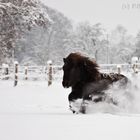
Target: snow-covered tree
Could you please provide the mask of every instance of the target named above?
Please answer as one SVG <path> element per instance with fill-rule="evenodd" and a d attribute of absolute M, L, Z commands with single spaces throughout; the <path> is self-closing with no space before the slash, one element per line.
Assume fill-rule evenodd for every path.
<path fill-rule="evenodd" d="M 46 12 L 43 11 L 41 7 L 41 3 L 39 1 L 35 0 L 0 0 L 0 45 L 1 43 L 0 50 L 0 54 L 1 62 L 3 62 L 7 60 L 11 60 L 12 56 L 14 52 L 15 45 L 17 40 L 21 38 L 23 34 L 26 30 L 30 30 L 32 27 L 37 26 L 41 26 L 46 27 L 49 25 L 50 21 L 50 19 Z"/>
<path fill-rule="evenodd" d="M 136 49 L 133 55 L 134 56 L 140 57 L 140 31 L 139 31 L 136 37 L 136 44 L 135 45 Z"/>
<path fill-rule="evenodd" d="M 17 42 L 16 46 L 16 56 L 21 64 L 28 62 L 24 62 L 24 60 L 41 65 L 45 65 L 47 62 L 47 61 L 51 59 L 53 62 L 54 63 L 62 63 L 62 56 L 63 58 L 65 53 L 64 50 L 64 41 L 68 36 L 68 35 L 71 30 L 72 26 L 70 20 L 64 16 L 64 15 L 57 11 L 49 7 L 43 5 L 43 9 L 44 8 L 46 13 L 48 14 L 52 21 L 50 26 L 48 27 L 50 28 L 42 28 L 42 26 L 34 27 L 29 31 L 26 31 L 20 40 Z"/>
<path fill-rule="evenodd" d="M 110 35 L 109 49 L 110 51 L 110 63 L 127 63 L 131 61 L 131 59 L 132 55 L 135 50 L 135 38 L 132 36 L 128 34 L 127 35 L 127 30 L 122 25 L 118 25 L 115 30 L 112 31 Z"/>
<path fill-rule="evenodd" d="M 94 24 L 96 25 L 91 25 L 87 22 L 82 22 L 84 23 L 80 23 L 75 30 L 71 33 L 70 37 L 66 40 L 65 41 L 65 45 L 68 52 L 75 51 L 81 52 L 87 54 L 91 57 L 96 59 L 96 61 L 100 61 L 100 60 L 99 56 L 98 58 L 100 51 L 101 50 L 106 46 L 101 44 L 105 41 L 104 35 L 104 30 L 101 25 L 100 23 Z"/>
<path fill-rule="evenodd" d="M 51 28 L 50 27 L 48 31 L 47 29 L 46 44 L 46 46 L 49 52 L 48 56 L 49 58 L 50 59 L 56 63 L 62 63 L 62 58 L 63 58 L 65 54 L 64 47 L 65 47 L 64 44 L 64 40 L 66 40 L 69 36 L 70 33 L 72 29 L 72 25 L 70 20 L 61 13 L 56 10 L 55 10 L 51 8 L 47 7 L 47 11 L 50 17 L 53 21 Z"/>

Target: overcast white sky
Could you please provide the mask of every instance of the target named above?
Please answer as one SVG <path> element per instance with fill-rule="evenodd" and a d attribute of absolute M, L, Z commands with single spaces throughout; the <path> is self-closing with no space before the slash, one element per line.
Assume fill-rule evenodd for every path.
<path fill-rule="evenodd" d="M 140 0 L 40 0 L 42 1 L 48 6 L 52 7 L 52 8 L 56 9 L 61 12 L 66 16 L 74 21 L 75 23 L 84 21 L 88 21 L 92 24 L 96 24 L 97 22 L 101 22 L 105 27 L 109 29 L 109 30 L 114 28 L 119 24 L 121 24 L 127 28 L 128 32 L 132 34 L 136 34 L 139 29 L 140 31 Z"/>

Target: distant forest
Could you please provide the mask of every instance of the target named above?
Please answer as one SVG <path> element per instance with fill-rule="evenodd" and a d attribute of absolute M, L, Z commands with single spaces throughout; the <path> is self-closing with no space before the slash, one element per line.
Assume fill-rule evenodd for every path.
<path fill-rule="evenodd" d="M 0 64 L 4 63 L 11 64 L 14 60 L 18 61 L 22 65 L 46 65 L 48 60 L 52 60 L 53 64 L 62 64 L 62 58 L 69 54 L 71 52 L 80 52 L 90 57 L 95 59 L 98 63 L 102 64 L 107 63 L 130 63 L 133 56 L 140 57 L 140 32 L 139 30 L 135 36 L 127 33 L 127 29 L 123 26 L 119 25 L 112 30 L 111 32 L 107 32 L 105 28 L 103 28 L 102 23 L 97 23 L 93 25 L 86 21 L 78 24 L 75 28 L 71 20 L 67 18 L 64 14 L 56 10 L 46 6 L 38 0 L 32 0 L 28 1 L 22 0 L 0 0 Z"/>

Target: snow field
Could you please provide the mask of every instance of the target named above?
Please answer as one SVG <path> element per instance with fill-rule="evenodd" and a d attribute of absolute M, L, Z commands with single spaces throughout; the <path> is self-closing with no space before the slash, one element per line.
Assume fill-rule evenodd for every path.
<path fill-rule="evenodd" d="M 13 81 L 0 81 L 0 140 L 59 140 L 57 139 L 64 140 L 86 140 L 84 139 L 91 140 L 140 140 L 140 120 L 139 109 L 140 105 L 139 86 L 136 90 L 131 88 L 134 94 L 134 99 L 132 104 L 134 109 L 127 107 L 128 100 L 124 99 L 121 103 L 123 102 L 126 108 L 124 108 L 120 105 L 119 107 L 115 107 L 109 104 L 102 103 L 96 104 L 89 106 L 88 110 L 88 114 L 72 114 L 68 107 L 68 102 L 67 97 L 70 92 L 70 89 L 64 89 L 61 84 L 61 82 L 53 83 L 53 85 L 49 87 L 47 86 L 47 82 L 32 82 L 27 81 L 19 82 L 18 87 L 13 87 Z M 118 98 L 123 99 L 119 97 L 126 97 L 120 92 Z M 139 80 L 138 78 L 135 82 L 137 84 Z"/>

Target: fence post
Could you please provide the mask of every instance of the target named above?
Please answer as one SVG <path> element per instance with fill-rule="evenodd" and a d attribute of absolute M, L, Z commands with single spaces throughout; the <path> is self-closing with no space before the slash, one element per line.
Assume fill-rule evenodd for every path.
<path fill-rule="evenodd" d="M 14 65 L 15 74 L 14 81 L 14 86 L 17 86 L 18 80 L 18 62 L 16 60 L 14 63 L 15 67 Z"/>
<path fill-rule="evenodd" d="M 134 71 L 134 73 L 136 73 L 137 75 L 138 71 L 138 66 L 136 62 L 135 65 L 134 63 L 132 67 Z"/>
<path fill-rule="evenodd" d="M 8 64 L 2 64 L 3 69 L 4 69 L 3 73 L 6 77 L 3 79 L 8 80 L 9 79 L 9 75 L 8 77 L 9 73 L 9 68 Z"/>
<path fill-rule="evenodd" d="M 117 70 L 119 75 L 121 72 L 121 66 L 119 65 L 117 65 Z"/>
<path fill-rule="evenodd" d="M 51 60 L 47 62 L 48 66 L 48 85 L 49 87 L 52 83 L 52 61 Z"/>
<path fill-rule="evenodd" d="M 25 66 L 25 80 L 28 80 L 28 68 L 29 67 Z"/>

